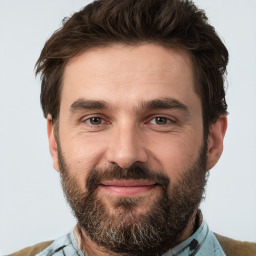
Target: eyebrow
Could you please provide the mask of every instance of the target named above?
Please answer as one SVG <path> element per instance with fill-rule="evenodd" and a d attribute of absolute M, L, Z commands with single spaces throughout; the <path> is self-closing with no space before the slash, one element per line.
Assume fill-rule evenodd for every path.
<path fill-rule="evenodd" d="M 97 109 L 101 110 L 103 109 L 107 109 L 109 108 L 109 104 L 104 101 L 100 100 L 89 100 L 81 98 L 80 98 L 73 103 L 70 108 L 71 112 L 75 112 L 81 110 L 90 110 Z"/>
<path fill-rule="evenodd" d="M 143 101 L 141 104 L 141 109 L 149 110 L 164 109 L 178 109 L 183 111 L 189 113 L 189 110 L 187 106 L 181 102 L 179 100 L 168 97 L 164 98 L 156 99 L 148 101 Z"/>
<path fill-rule="evenodd" d="M 155 99 L 147 101 L 142 101 L 138 107 L 135 107 L 135 111 L 138 112 L 143 111 L 147 111 L 161 109 L 177 109 L 181 110 L 187 114 L 189 114 L 189 110 L 187 106 L 178 100 L 168 97 L 163 98 Z M 102 100 L 89 100 L 84 98 L 80 98 L 73 103 L 72 104 L 70 108 L 70 112 L 74 113 L 81 110 L 93 110 L 97 109 L 100 110 L 113 109 L 113 107 L 108 103 Z"/>

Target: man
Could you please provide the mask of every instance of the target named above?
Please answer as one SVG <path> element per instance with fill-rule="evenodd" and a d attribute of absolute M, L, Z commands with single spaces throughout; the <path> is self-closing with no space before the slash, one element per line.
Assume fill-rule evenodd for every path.
<path fill-rule="evenodd" d="M 55 169 L 60 172 L 63 190 L 77 220 L 77 225 L 71 233 L 53 241 L 40 244 L 23 250 L 13 255 L 163 255 L 256 255 L 256 245 L 236 242 L 212 233 L 202 217 L 199 206 L 202 199 L 209 170 L 216 164 L 221 155 L 223 147 L 223 140 L 227 126 L 227 107 L 225 99 L 224 78 L 228 57 L 228 52 L 212 27 L 207 22 L 206 16 L 189 1 L 167 0 L 102 0 L 93 2 L 71 17 L 46 43 L 37 63 L 37 72 L 42 74 L 41 104 L 47 121 L 49 143 Z"/>

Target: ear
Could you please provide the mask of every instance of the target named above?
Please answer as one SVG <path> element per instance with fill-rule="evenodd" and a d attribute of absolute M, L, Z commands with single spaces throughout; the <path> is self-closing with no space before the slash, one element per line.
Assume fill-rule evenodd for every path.
<path fill-rule="evenodd" d="M 58 152 L 57 147 L 58 147 L 54 134 L 54 128 L 52 120 L 52 117 L 49 113 L 47 116 L 47 128 L 48 138 L 50 153 L 52 157 L 53 161 L 53 166 L 55 170 L 59 171 L 58 154 Z"/>
<path fill-rule="evenodd" d="M 207 143 L 208 143 L 207 152 L 207 170 L 210 170 L 218 161 L 222 153 L 223 149 L 223 142 L 225 134 L 227 127 L 227 116 L 225 115 L 221 115 L 216 122 L 210 125 L 209 133 Z"/>

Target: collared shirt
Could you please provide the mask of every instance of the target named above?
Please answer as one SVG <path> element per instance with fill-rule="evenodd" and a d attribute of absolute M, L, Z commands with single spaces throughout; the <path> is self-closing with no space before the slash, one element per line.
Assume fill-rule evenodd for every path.
<path fill-rule="evenodd" d="M 222 249 L 214 234 L 209 229 L 208 225 L 203 221 L 200 226 L 194 234 L 190 237 L 161 256 L 195 256 L 193 255 L 200 256 L 226 256 Z M 78 236 L 78 243 L 75 238 L 74 232 L 77 233 L 75 228 L 74 231 L 69 233 L 68 234 L 57 239 L 47 248 L 42 252 L 35 256 L 87 256 L 83 254 L 78 245 L 79 242 L 80 245 L 80 240 Z"/>

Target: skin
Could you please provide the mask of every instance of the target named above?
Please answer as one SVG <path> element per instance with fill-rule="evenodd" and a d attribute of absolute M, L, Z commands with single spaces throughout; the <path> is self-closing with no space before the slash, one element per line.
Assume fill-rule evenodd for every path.
<path fill-rule="evenodd" d="M 81 189 L 85 189 L 85 183 L 89 171 L 95 168 L 105 168 L 117 163 L 121 168 L 127 168 L 136 162 L 145 163 L 156 170 L 160 170 L 174 183 L 178 181 L 186 168 L 198 158 L 200 148 L 203 144 L 203 130 L 202 109 L 200 97 L 195 91 L 193 72 L 190 57 L 185 51 L 174 49 L 167 49 L 161 46 L 153 44 L 145 44 L 137 46 L 115 45 L 105 48 L 92 49 L 70 60 L 65 69 L 61 94 L 59 122 L 59 138 L 62 152 L 68 165 L 72 167 L 72 173 Z M 103 199 L 110 212 L 116 212 L 111 199 L 121 196 L 138 197 L 142 198 L 136 209 L 136 214 L 142 214 L 150 209 L 159 192 L 157 187 L 152 187 L 151 181 L 146 180 L 141 183 L 132 180 L 119 183 L 115 181 L 106 181 L 107 187 L 100 185 L 98 195 Z M 221 116 L 210 128 L 208 139 L 207 158 L 207 170 L 211 169 L 217 162 L 223 150 L 223 140 L 227 126 L 226 116 Z M 47 122 L 50 151 L 53 159 L 54 168 L 58 171 L 57 144 L 54 135 L 51 115 L 48 115 Z M 89 252 L 93 255 L 108 255 L 86 238 L 84 244 Z M 157 100 L 163 103 L 174 101 L 176 105 L 165 108 L 161 105 L 149 108 L 148 103 Z M 181 242 L 192 234 L 193 218 L 182 236 Z M 105 104 L 104 108 L 95 106 L 95 100 Z"/>

